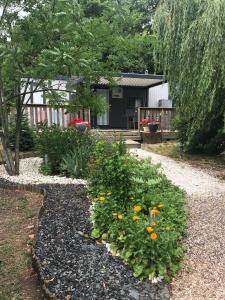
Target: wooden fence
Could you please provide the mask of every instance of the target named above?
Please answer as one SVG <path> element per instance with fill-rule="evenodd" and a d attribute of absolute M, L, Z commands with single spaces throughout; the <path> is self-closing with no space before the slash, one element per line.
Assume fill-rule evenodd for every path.
<path fill-rule="evenodd" d="M 30 126 L 34 127 L 41 123 L 47 123 L 49 127 L 50 125 L 51 127 L 54 123 L 62 128 L 64 128 L 68 127 L 68 122 L 76 118 L 80 118 L 86 121 L 90 122 L 90 111 L 88 110 L 82 110 L 77 113 L 67 113 L 67 109 L 66 106 L 57 108 L 54 108 L 47 105 L 41 104 L 28 104 L 25 108 L 25 113 L 27 114 L 30 125 Z"/>
<path fill-rule="evenodd" d="M 172 131 L 171 128 L 171 122 L 175 117 L 176 113 L 176 109 L 174 108 L 154 108 L 144 107 L 140 107 L 138 110 L 138 130 L 141 131 L 142 129 L 141 121 L 144 119 L 150 119 L 159 120 L 160 122 L 160 127 L 161 131 Z"/>

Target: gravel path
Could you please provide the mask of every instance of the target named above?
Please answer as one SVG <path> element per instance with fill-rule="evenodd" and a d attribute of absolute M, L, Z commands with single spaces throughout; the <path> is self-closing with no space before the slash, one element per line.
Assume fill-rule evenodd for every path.
<path fill-rule="evenodd" d="M 163 171 L 168 178 L 174 183 L 184 189 L 188 195 L 187 200 L 187 205 L 189 216 L 186 244 L 187 248 L 186 257 L 181 271 L 172 283 L 172 300 L 199 300 L 203 299 L 210 300 L 225 300 L 225 203 L 225 182 L 211 176 L 200 170 L 183 163 L 177 162 L 169 158 L 140 149 L 130 151 L 141 158 L 151 158 L 154 163 L 160 163 Z"/>
<path fill-rule="evenodd" d="M 73 179 L 64 177 L 56 176 L 45 176 L 39 173 L 39 168 L 42 162 L 42 159 L 38 157 L 34 157 L 36 158 L 31 158 L 21 159 L 20 162 L 20 175 L 18 176 L 10 176 L 7 174 L 3 165 L 0 165 L 0 177 L 4 179 L 15 183 L 24 184 L 78 184 L 86 184 L 86 180 L 77 179 Z"/>

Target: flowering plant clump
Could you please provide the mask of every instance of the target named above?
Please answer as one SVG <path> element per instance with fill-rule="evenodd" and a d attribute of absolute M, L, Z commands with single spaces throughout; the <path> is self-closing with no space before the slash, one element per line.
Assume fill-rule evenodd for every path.
<path fill-rule="evenodd" d="M 90 127 L 90 122 L 86 121 L 84 121 L 84 120 L 80 118 L 75 118 L 77 119 L 74 119 L 68 122 L 68 125 L 71 126 L 75 126 L 84 125 L 88 127 Z"/>
<path fill-rule="evenodd" d="M 157 167 L 153 165 L 148 161 L 140 161 L 135 158 L 120 152 L 118 145 L 110 145 L 106 142 L 101 141 L 97 148 L 95 160 L 89 182 L 89 190 L 94 200 L 94 207 L 92 217 L 94 226 L 92 233 L 92 238 L 102 239 L 110 243 L 113 255 L 118 254 L 128 263 L 133 270 L 134 276 L 142 278 L 152 278 L 160 276 L 167 280 L 171 278 L 179 268 L 179 264 L 184 252 L 182 245 L 182 240 L 185 230 L 186 215 L 184 209 L 184 196 L 181 190 L 175 186 L 163 175 L 158 171 Z M 103 197 L 104 201 L 99 200 Z"/>
<path fill-rule="evenodd" d="M 148 119 L 143 119 L 140 123 L 141 125 L 146 126 L 151 125 L 149 124 L 154 125 L 159 125 L 160 123 L 161 122 L 157 119 L 146 118 Z"/>

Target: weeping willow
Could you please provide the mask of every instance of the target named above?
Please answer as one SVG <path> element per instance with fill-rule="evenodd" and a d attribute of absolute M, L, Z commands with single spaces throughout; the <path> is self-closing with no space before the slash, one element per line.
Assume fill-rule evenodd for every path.
<path fill-rule="evenodd" d="M 159 4 L 154 20 L 154 27 L 156 39 L 155 48 L 155 58 L 158 70 L 163 70 L 167 76 L 170 86 L 170 93 L 176 104 L 178 114 L 175 125 L 179 132 L 179 138 L 185 150 L 191 152 L 222 153 L 225 149 L 225 0 L 164 0 Z"/>

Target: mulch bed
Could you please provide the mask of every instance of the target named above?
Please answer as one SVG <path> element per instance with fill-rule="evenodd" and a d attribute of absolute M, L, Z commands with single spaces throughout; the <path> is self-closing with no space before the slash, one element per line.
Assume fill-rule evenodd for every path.
<path fill-rule="evenodd" d="M 82 300 L 101 299 L 121 300 L 130 299 L 147 300 L 168 299 L 168 289 L 164 283 L 152 284 L 149 281 L 145 282 L 141 282 L 134 277 L 129 267 L 121 261 L 118 257 L 114 257 L 109 253 L 104 245 L 98 244 L 90 238 L 81 235 L 90 235 L 92 225 L 89 219 L 89 209 L 90 203 L 88 202 L 84 188 L 80 185 L 54 185 L 49 186 L 45 186 L 48 195 L 44 211 L 41 217 L 35 250 L 35 254 L 39 262 L 41 277 L 44 278 L 50 292 L 55 295 L 57 299 L 84 299 Z"/>

